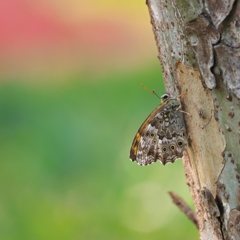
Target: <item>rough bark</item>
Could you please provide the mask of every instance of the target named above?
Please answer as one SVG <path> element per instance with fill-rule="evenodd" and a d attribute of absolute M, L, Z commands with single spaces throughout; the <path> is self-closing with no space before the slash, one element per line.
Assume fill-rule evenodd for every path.
<path fill-rule="evenodd" d="M 195 205 L 200 235 L 202 240 L 227 239 L 240 239 L 240 160 L 240 25 L 240 1 L 227 0 L 149 0 L 147 2 L 154 34 L 159 52 L 159 58 L 162 66 L 165 84 L 168 91 L 175 96 L 180 96 L 184 111 L 188 112 L 192 116 L 185 115 L 185 119 L 189 138 L 189 145 L 183 160 L 187 180 Z"/>

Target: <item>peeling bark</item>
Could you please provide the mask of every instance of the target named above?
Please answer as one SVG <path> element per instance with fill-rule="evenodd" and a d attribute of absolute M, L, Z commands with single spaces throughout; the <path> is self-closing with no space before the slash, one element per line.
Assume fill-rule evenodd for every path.
<path fill-rule="evenodd" d="M 174 96 L 181 96 L 181 100 L 184 110 L 192 115 L 185 115 L 185 119 L 189 137 L 189 145 L 183 159 L 187 180 L 195 205 L 201 239 L 205 240 L 222 239 L 227 240 L 240 239 L 240 104 L 240 1 L 226 0 L 148 0 L 147 3 L 159 54 L 159 58 L 162 65 L 164 80 L 167 90 Z"/>

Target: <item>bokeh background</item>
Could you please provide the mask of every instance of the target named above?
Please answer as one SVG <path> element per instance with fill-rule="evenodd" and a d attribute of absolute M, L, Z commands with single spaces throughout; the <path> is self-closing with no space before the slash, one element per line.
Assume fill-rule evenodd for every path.
<path fill-rule="evenodd" d="M 173 205 L 167 192 L 171 190 L 179 194 L 192 206 L 191 198 L 185 182 L 184 172 L 181 160 L 172 165 L 162 166 L 159 162 L 143 168 L 128 160 L 129 151 L 134 135 L 142 122 L 159 103 L 158 99 L 140 87 L 141 83 L 160 94 L 164 93 L 162 75 L 147 8 L 145 1 L 133 0 L 94 0 L 90 1 L 76 0 L 0 0 L 0 72 L 1 76 L 0 89 L 0 239 L 7 240 L 113 240 L 198 239 L 197 230 L 179 210 Z"/>

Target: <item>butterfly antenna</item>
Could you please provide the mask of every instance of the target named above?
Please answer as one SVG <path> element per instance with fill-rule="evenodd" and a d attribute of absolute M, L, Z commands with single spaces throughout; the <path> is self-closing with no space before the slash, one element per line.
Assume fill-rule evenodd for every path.
<path fill-rule="evenodd" d="M 152 89 L 152 91 L 147 88 L 142 84 L 141 83 L 141 87 L 148 91 L 149 92 L 156 96 L 160 99 L 162 98 L 156 94 Z"/>

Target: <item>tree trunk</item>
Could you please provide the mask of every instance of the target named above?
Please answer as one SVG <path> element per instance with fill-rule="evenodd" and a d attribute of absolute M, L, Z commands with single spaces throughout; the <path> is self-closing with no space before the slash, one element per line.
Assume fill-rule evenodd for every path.
<path fill-rule="evenodd" d="M 196 209 L 198 226 L 202 240 L 226 239 L 240 239 L 240 172 L 240 61 L 240 1 L 226 0 L 147 0 L 149 10 L 154 33 L 159 53 L 159 58 L 161 62 L 166 88 L 173 96 L 179 96 L 184 110 L 192 115 L 185 114 L 185 118 L 188 134 L 189 145 L 183 159 L 187 180 Z"/>

